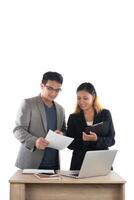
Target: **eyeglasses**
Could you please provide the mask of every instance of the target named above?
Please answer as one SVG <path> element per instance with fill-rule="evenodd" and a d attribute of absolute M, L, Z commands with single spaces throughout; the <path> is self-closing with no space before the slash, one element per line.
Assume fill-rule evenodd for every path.
<path fill-rule="evenodd" d="M 47 91 L 53 92 L 54 90 L 57 94 L 58 93 L 61 91 L 61 88 L 54 89 L 53 87 L 47 85 L 43 85 L 49 90 Z"/>

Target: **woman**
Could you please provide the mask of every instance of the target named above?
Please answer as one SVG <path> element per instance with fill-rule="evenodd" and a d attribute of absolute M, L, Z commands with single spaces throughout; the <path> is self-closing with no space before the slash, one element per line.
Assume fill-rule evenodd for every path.
<path fill-rule="evenodd" d="M 115 143 L 114 136 L 115 138 L 115 133 L 111 115 L 109 110 L 103 109 L 99 104 L 95 88 L 94 87 L 91 83 L 85 82 L 87 83 L 82 83 L 77 89 L 77 104 L 76 109 L 74 113 L 70 115 L 68 121 L 67 136 L 72 137 L 74 138 L 73 142 L 69 145 L 69 149 L 73 150 L 73 152 L 70 169 L 73 170 L 79 170 L 83 161 L 86 151 L 97 150 L 106 150 Z M 94 132 L 86 133 L 85 132 L 86 127 L 90 125 L 99 123 L 102 122 L 106 124 L 105 130 L 98 134 Z"/>

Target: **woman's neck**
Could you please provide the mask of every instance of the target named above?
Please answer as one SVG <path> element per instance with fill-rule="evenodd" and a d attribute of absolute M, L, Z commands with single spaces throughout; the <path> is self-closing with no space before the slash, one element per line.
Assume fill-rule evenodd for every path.
<path fill-rule="evenodd" d="M 94 108 L 92 107 L 93 108 L 89 108 L 89 109 L 84 111 L 84 114 L 86 121 L 90 121 L 88 122 L 93 121 L 94 117 Z"/>

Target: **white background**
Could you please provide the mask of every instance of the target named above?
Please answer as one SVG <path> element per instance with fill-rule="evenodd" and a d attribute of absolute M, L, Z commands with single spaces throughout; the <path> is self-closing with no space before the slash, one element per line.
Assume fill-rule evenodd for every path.
<path fill-rule="evenodd" d="M 66 111 L 66 120 L 68 116 L 74 110 L 76 99 L 76 89 L 79 84 L 86 81 L 92 82 L 95 86 L 103 106 L 111 111 L 116 132 L 116 144 L 112 148 L 119 149 L 114 165 L 114 170 L 127 180 L 126 189 L 126 199 L 129 200 L 133 199 L 133 176 L 134 178 L 133 151 L 134 130 L 133 121 L 134 103 L 133 86 L 134 82 L 132 69 L 134 65 L 134 6 L 133 1 L 127 0 L 95 0 L 90 1 L 58 0 L 40 1 L 30 0 L 17 1 L 0 0 L 0 90 L 1 94 L 0 103 L 0 181 L 0 200 L 8 200 L 9 192 L 9 187 L 8 180 L 16 170 L 14 166 L 15 161 L 18 151 L 19 143 L 14 137 L 12 131 L 17 110 L 22 99 L 38 95 L 40 91 L 40 83 L 43 73 L 49 70 L 57 71 L 64 76 L 63 90 L 57 99 L 58 102 L 63 105 Z M 68 169 L 70 164 L 71 152 L 68 150 L 61 151 L 62 169 Z"/>

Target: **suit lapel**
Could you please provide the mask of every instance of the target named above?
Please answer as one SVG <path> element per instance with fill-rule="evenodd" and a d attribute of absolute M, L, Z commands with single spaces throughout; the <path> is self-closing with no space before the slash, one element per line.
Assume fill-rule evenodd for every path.
<path fill-rule="evenodd" d="M 87 126 L 86 122 L 83 111 L 81 111 L 78 116 L 79 121 L 79 125 L 81 125 L 83 127 Z"/>
<path fill-rule="evenodd" d="M 55 102 L 54 102 L 56 110 L 57 122 L 57 130 L 61 129 L 60 128 L 61 120 L 60 115 L 61 117 L 60 112 L 60 111 L 57 103 Z"/>
<path fill-rule="evenodd" d="M 43 100 L 42 102 L 41 96 L 38 96 L 37 99 L 37 105 L 40 112 L 41 116 L 42 123 L 46 133 L 47 133 L 47 122 L 45 110 Z"/>

